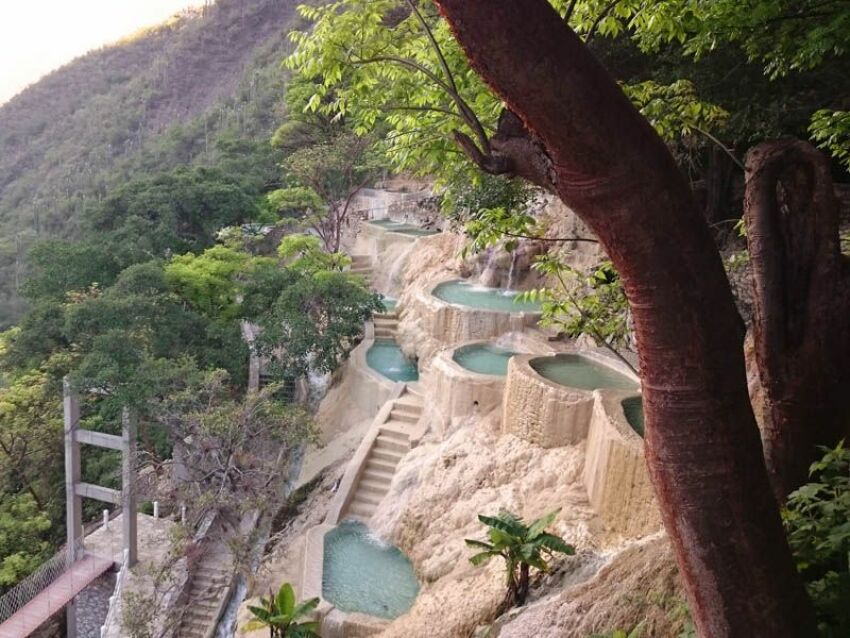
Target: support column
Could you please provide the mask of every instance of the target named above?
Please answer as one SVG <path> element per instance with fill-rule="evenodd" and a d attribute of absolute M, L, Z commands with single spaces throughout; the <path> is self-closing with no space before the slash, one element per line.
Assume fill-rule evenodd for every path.
<path fill-rule="evenodd" d="M 134 416 L 125 406 L 122 416 L 122 438 L 123 442 L 122 465 L 122 504 L 123 544 L 125 553 L 126 567 L 130 568 L 135 565 L 138 559 L 137 542 L 137 505 L 135 492 L 136 482 L 135 470 L 136 450 L 136 426 Z"/>
<path fill-rule="evenodd" d="M 80 443 L 76 440 L 75 433 L 79 426 L 80 412 L 78 397 L 74 394 L 67 377 L 63 381 L 63 407 L 64 417 L 66 509 L 67 523 L 67 561 L 68 567 L 78 559 L 78 546 L 83 538 L 82 519 L 82 498 L 76 494 L 76 485 L 81 482 Z M 66 607 L 67 638 L 76 638 L 77 634 L 75 601 L 71 600 Z"/>

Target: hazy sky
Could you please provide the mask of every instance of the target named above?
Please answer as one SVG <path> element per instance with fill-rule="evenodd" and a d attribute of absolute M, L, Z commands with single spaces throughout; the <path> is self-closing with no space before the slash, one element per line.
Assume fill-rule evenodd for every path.
<path fill-rule="evenodd" d="M 183 8 L 200 4 L 202 0 L 0 0 L 0 105 L 41 77 L 89 50 L 117 40 L 143 27 L 156 24 Z"/>

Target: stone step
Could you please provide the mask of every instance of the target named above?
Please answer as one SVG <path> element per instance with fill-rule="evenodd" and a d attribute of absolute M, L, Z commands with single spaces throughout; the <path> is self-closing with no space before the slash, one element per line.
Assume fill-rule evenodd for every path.
<path fill-rule="evenodd" d="M 352 503 L 362 503 L 372 505 L 377 508 L 384 496 L 373 492 L 359 490 L 359 486 L 355 494 Z"/>
<path fill-rule="evenodd" d="M 384 332 L 395 335 L 398 331 L 398 325 L 388 325 L 380 323 L 374 323 L 376 333 L 379 332 Z"/>
<path fill-rule="evenodd" d="M 376 325 L 397 326 L 398 322 L 398 318 L 394 318 L 379 316 L 375 316 L 374 319 Z"/>
<path fill-rule="evenodd" d="M 395 471 L 398 460 L 404 455 L 387 451 L 382 451 L 381 455 L 394 455 L 394 460 L 379 458 L 372 455 L 377 451 L 373 448 L 368 457 L 365 465 L 365 469 L 374 471 L 380 473 L 387 474 L 391 476 L 395 474 Z"/>
<path fill-rule="evenodd" d="M 394 331 L 386 329 L 376 328 L 375 331 L 375 337 L 379 339 L 387 339 L 395 337 L 397 333 Z"/>
<path fill-rule="evenodd" d="M 399 442 L 409 446 L 409 435 L 407 432 L 383 427 L 382 427 L 379 426 L 380 435 L 399 440 Z"/>
<path fill-rule="evenodd" d="M 390 413 L 390 419 L 406 423 L 415 424 L 418 422 L 421 416 L 421 411 L 419 414 L 415 414 L 398 410 L 393 408 Z"/>
<path fill-rule="evenodd" d="M 377 481 L 390 480 L 392 479 L 393 474 L 389 474 L 368 469 L 366 469 L 361 475 L 361 480 Z"/>
<path fill-rule="evenodd" d="M 401 398 L 396 400 L 393 407 L 404 411 L 421 413 L 424 407 L 421 400 L 406 395 Z"/>
<path fill-rule="evenodd" d="M 385 449 L 375 449 L 373 448 L 368 456 L 368 460 L 378 462 L 392 468 L 390 471 L 394 474 L 395 468 L 400 460 L 404 455 L 403 453 Z"/>
<path fill-rule="evenodd" d="M 407 453 L 410 447 L 406 444 L 398 441 L 400 440 L 389 437 L 384 434 L 379 434 L 376 438 L 373 447 L 379 450 L 388 450 L 397 452 L 403 454 Z"/>
<path fill-rule="evenodd" d="M 355 499 L 347 509 L 347 516 L 359 517 L 367 521 L 378 508 L 374 505 L 360 502 Z"/>
<path fill-rule="evenodd" d="M 358 484 L 358 492 L 373 493 L 383 497 L 388 492 L 391 484 L 389 480 L 383 479 L 362 479 Z"/>

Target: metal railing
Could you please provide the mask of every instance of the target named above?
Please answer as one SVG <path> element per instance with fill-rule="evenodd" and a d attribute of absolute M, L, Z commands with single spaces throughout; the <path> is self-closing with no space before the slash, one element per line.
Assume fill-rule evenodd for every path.
<path fill-rule="evenodd" d="M 41 565 L 33 572 L 16 585 L 0 598 L 0 622 L 6 621 L 55 581 L 75 562 L 75 557 L 82 553 L 82 542 L 73 548 L 66 546 Z"/>
<path fill-rule="evenodd" d="M 116 579 L 115 587 L 112 595 L 109 600 L 109 606 L 106 617 L 100 630 L 100 634 L 101 638 L 105 638 L 110 627 L 120 622 L 119 620 L 121 612 L 123 590 L 129 569 L 128 564 L 128 551 L 125 549 L 121 568 Z"/>

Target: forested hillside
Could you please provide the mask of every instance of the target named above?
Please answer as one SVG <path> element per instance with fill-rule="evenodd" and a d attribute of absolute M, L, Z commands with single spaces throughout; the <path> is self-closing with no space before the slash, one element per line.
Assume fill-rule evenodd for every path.
<path fill-rule="evenodd" d="M 77 236 L 83 210 L 126 180 L 161 173 L 181 164 L 220 165 L 223 155 L 245 157 L 248 142 L 260 143 L 265 154 L 286 79 L 278 66 L 290 46 L 285 34 L 295 26 L 295 0 L 225 0 L 201 10 L 174 17 L 170 22 L 79 58 L 21 93 L 0 109 L 0 329 L 19 318 L 24 306 L 17 293 L 26 273 L 26 253 L 37 238 Z"/>

